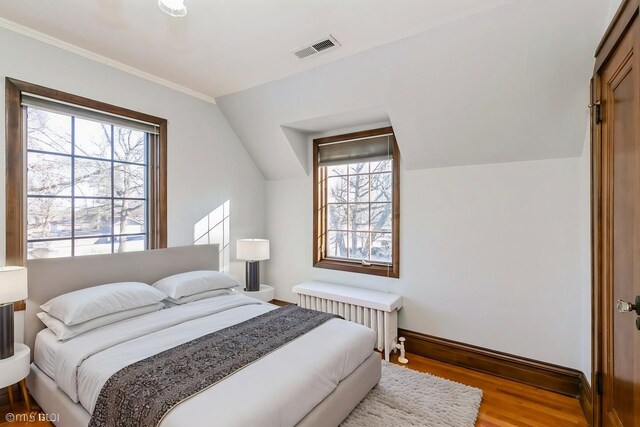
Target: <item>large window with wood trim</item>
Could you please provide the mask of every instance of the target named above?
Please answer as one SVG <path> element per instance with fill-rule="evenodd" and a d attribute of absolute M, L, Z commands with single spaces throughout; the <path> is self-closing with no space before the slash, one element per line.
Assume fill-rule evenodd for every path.
<path fill-rule="evenodd" d="M 314 140 L 314 237 L 313 260 L 315 267 L 325 268 L 399 278 L 399 153 L 393 131 L 390 127 Z"/>
<path fill-rule="evenodd" d="M 7 79 L 7 113 L 12 122 L 7 132 L 7 159 L 18 161 L 7 161 L 7 184 L 12 190 L 7 195 L 7 257 L 17 260 L 87 255 L 142 250 L 166 246 L 166 121 L 161 119 L 14 80 Z"/>

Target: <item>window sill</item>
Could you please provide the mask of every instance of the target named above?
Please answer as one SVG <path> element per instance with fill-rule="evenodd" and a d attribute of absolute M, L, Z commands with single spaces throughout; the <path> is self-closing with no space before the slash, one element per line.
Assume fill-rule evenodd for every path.
<path fill-rule="evenodd" d="M 323 259 L 314 263 L 314 267 L 342 271 L 386 277 L 399 278 L 399 268 L 397 265 L 389 267 L 385 265 L 373 264 L 369 266 L 364 266 L 359 263 L 332 259 Z"/>

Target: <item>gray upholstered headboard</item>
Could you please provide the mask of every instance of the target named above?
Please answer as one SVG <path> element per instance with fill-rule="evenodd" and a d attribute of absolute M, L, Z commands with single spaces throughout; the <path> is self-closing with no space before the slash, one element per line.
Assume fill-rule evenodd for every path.
<path fill-rule="evenodd" d="M 69 292 L 103 284 L 124 281 L 136 281 L 151 284 L 160 279 L 171 275 L 194 270 L 219 270 L 219 251 L 217 244 L 179 247 L 138 252 L 65 258 L 31 260 L 27 262 L 28 274 L 28 296 L 25 320 L 25 343 L 33 350 L 37 333 L 45 327 L 36 315 L 40 310 L 39 306 L 53 297 Z"/>

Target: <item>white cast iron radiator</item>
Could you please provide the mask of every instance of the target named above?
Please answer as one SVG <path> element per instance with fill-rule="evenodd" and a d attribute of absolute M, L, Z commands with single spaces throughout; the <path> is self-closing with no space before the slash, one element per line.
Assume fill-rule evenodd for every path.
<path fill-rule="evenodd" d="M 339 315 L 350 321 L 358 323 L 370 328 L 376 333 L 377 339 L 376 348 L 380 351 L 384 350 L 385 358 L 388 362 L 390 352 L 395 350 L 398 339 L 397 313 L 402 307 L 402 296 L 329 283 L 313 281 L 296 285 L 292 289 L 298 296 L 298 303 L 300 307 Z"/>

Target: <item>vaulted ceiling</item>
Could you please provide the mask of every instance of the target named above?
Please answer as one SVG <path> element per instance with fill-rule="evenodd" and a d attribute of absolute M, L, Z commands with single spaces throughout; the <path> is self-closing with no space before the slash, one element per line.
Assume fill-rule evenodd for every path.
<path fill-rule="evenodd" d="M 183 18 L 172 18 L 160 11 L 155 0 L 16 0 L 0 1 L 0 17 L 159 77 L 211 98 L 241 90 L 303 71 L 343 57 L 502 5 L 515 0 L 228 0 L 184 0 L 189 14 Z M 294 50 L 325 37 L 331 33 L 343 46 L 339 49 L 301 61 L 292 54 Z"/>
<path fill-rule="evenodd" d="M 582 152 L 588 121 L 589 85 L 595 49 L 607 23 L 609 0 L 517 0 L 445 25 L 332 62 L 280 80 L 218 98 L 217 103 L 267 179 L 285 179 L 303 176 L 308 172 L 309 135 L 331 128 L 357 126 L 387 120 L 394 126 L 405 169 L 415 169 L 580 156 Z"/>
<path fill-rule="evenodd" d="M 294 178 L 308 174 L 309 138 L 319 132 L 383 122 L 394 125 L 405 169 L 414 169 L 576 156 L 581 153 L 588 119 L 588 89 L 595 47 L 605 28 L 613 0 L 185 0 L 190 13 L 184 18 L 170 18 L 158 9 L 156 0 L 24 0 L 0 2 L 0 25 L 83 54 L 94 53 L 103 61 L 217 103 L 267 180 Z M 332 34 L 343 46 L 300 62 L 290 51 Z"/>

